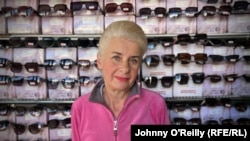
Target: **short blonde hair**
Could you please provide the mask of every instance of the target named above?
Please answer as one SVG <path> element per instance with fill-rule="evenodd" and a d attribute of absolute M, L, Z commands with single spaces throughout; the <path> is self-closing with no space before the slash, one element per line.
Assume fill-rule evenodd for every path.
<path fill-rule="evenodd" d="M 107 49 L 107 42 L 113 38 L 115 37 L 119 37 L 124 38 L 128 40 L 136 43 L 140 49 L 142 54 L 141 55 L 143 56 L 147 49 L 147 44 L 148 44 L 146 35 L 145 34 L 141 27 L 134 22 L 130 21 L 115 21 L 108 26 L 103 33 L 99 41 L 99 50 L 98 54 L 101 55 L 105 50 L 106 47 Z"/>

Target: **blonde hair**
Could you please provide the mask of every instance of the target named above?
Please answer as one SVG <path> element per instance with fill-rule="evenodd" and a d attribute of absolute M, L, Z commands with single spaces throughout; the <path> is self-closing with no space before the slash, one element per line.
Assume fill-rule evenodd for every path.
<path fill-rule="evenodd" d="M 98 54 L 102 56 L 101 54 L 104 52 L 107 47 L 107 42 L 113 38 L 115 37 L 119 37 L 124 38 L 128 40 L 136 43 L 140 49 L 142 54 L 141 55 L 143 56 L 147 49 L 147 39 L 145 34 L 141 27 L 134 22 L 130 21 L 117 21 L 112 23 L 105 29 L 99 41 L 99 50 Z"/>

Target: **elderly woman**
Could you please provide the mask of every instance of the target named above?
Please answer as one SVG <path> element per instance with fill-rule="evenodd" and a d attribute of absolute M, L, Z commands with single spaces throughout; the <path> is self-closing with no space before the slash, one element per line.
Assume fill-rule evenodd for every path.
<path fill-rule="evenodd" d="M 73 141 L 130 141 L 130 129 L 132 124 L 170 124 L 167 106 L 162 96 L 155 92 L 143 88 L 138 85 L 137 79 L 143 56 L 147 48 L 147 39 L 142 29 L 136 23 L 128 21 L 117 21 L 110 24 L 105 30 L 100 39 L 99 46 L 99 51 L 97 55 L 97 64 L 99 69 L 102 73 L 103 79 L 98 82 L 90 93 L 80 96 L 72 105 L 72 114 L 71 118 L 72 138 Z"/>

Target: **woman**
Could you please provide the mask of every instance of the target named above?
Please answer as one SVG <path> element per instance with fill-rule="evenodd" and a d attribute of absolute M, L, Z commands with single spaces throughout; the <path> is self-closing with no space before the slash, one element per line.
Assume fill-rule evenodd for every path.
<path fill-rule="evenodd" d="M 99 81 L 90 93 L 81 96 L 73 103 L 72 108 L 71 124 L 73 141 L 130 141 L 130 129 L 132 124 L 170 124 L 168 112 L 164 99 L 158 93 L 139 87 L 137 83 L 137 79 L 143 56 L 147 48 L 147 39 L 142 29 L 136 23 L 128 21 L 117 21 L 110 24 L 106 29 L 100 39 L 99 46 L 99 51 L 97 55 L 97 63 L 98 67 L 102 73 L 103 79 Z"/>

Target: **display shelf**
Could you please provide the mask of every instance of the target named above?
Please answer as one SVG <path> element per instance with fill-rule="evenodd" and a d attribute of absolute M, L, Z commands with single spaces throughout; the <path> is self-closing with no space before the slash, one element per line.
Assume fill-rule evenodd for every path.
<path fill-rule="evenodd" d="M 51 104 L 55 103 L 60 104 L 69 104 L 74 103 L 72 102 L 76 99 L 39 99 L 35 100 L 27 99 L 0 99 L 0 104 Z"/>
<path fill-rule="evenodd" d="M 8 35 L 0 35 L 0 39 L 7 39 L 11 37 L 44 37 L 52 37 L 56 38 L 61 37 L 67 37 L 76 38 L 85 37 L 94 38 L 99 37 L 102 35 L 100 34 L 77 34 L 58 34 L 59 35 L 52 34 L 54 35 L 48 34 L 12 34 Z M 250 38 L 250 33 L 222 33 L 218 34 L 207 34 L 207 37 L 210 38 Z M 175 37 L 179 34 L 148 34 L 145 36 L 150 37 Z M 194 34 L 189 34 L 191 37 L 196 35 Z"/>

